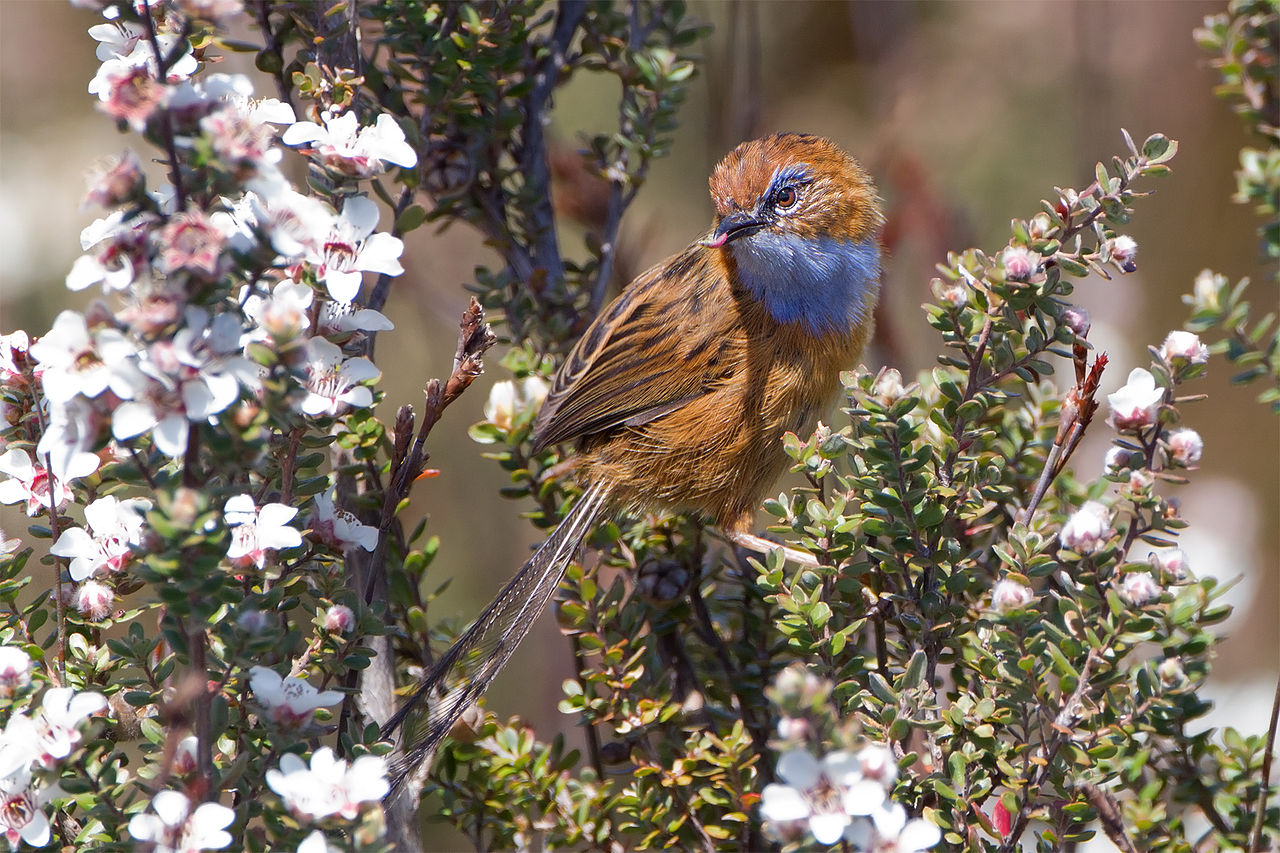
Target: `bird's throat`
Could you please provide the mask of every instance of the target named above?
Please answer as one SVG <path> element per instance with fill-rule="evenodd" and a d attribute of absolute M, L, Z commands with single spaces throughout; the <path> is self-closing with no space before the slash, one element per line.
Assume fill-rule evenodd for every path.
<path fill-rule="evenodd" d="M 874 239 L 857 242 L 826 237 L 808 238 L 768 231 L 762 231 L 731 245 L 740 283 L 751 295 L 760 300 L 775 320 L 781 323 L 801 322 L 815 335 L 848 332 L 869 320 L 877 299 L 880 273 L 880 257 L 878 245 Z"/>

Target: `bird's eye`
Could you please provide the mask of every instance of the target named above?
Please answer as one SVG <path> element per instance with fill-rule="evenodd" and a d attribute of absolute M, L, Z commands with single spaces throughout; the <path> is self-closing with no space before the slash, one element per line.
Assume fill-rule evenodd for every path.
<path fill-rule="evenodd" d="M 776 208 L 781 211 L 785 211 L 791 208 L 798 202 L 799 196 L 796 190 L 792 187 L 781 187 L 776 193 L 774 199 L 774 203 Z"/>

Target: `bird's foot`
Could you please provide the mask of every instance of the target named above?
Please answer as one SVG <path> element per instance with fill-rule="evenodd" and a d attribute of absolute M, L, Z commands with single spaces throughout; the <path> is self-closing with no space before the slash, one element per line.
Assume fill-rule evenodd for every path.
<path fill-rule="evenodd" d="M 810 568 L 817 568 L 821 565 L 816 558 L 807 552 L 792 548 L 751 533 L 739 531 L 727 533 L 728 538 L 736 544 L 746 549 L 762 554 L 766 554 L 775 549 L 782 551 L 786 560 Z"/>

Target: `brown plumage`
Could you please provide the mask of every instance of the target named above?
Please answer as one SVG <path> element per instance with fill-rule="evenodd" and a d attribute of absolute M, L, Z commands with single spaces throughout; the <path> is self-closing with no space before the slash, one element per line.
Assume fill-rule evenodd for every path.
<path fill-rule="evenodd" d="M 588 490 L 560 526 L 444 657 L 407 705 L 384 728 L 389 733 L 421 696 L 438 695 L 424 738 L 407 752 L 411 764 L 428 755 L 467 705 L 482 694 L 553 593 L 564 568 L 596 518 L 604 513 L 640 510 L 690 511 L 711 517 L 734 540 L 759 550 L 769 544 L 747 532 L 754 509 L 786 465 L 782 435 L 810 430 L 839 389 L 839 372 L 853 364 L 869 337 L 878 288 L 880 210 L 870 178 L 834 144 L 815 135 L 781 134 L 739 145 L 716 167 L 709 182 L 717 219 L 707 236 L 638 277 L 591 325 L 558 371 L 534 426 L 534 449 L 575 441 L 573 469 Z M 813 560 L 788 548 L 788 557 Z M 439 693 L 457 675 L 456 686 Z"/>

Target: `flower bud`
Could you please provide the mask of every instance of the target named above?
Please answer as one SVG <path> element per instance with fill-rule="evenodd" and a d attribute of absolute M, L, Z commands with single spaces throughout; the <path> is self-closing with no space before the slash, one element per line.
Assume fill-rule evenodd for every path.
<path fill-rule="evenodd" d="M 992 606 L 998 614 L 1003 615 L 1023 610 L 1034 599 L 1034 594 L 1030 587 L 1017 581 L 1006 578 L 997 582 L 992 591 Z"/>
<path fill-rule="evenodd" d="M 257 609 L 245 609 L 240 612 L 236 619 L 236 624 L 247 633 L 254 635 L 260 634 L 268 627 L 270 620 L 268 615 Z"/>
<path fill-rule="evenodd" d="M 1110 520 L 1110 510 L 1102 503 L 1095 501 L 1087 501 L 1077 512 L 1072 515 L 1064 525 L 1059 535 L 1062 545 L 1076 553 L 1085 554 L 1091 553 L 1099 549 L 1111 535 Z"/>
<path fill-rule="evenodd" d="M 345 635 L 353 630 L 355 626 L 355 617 L 353 612 L 349 607 L 336 603 L 327 609 L 324 619 L 324 627 L 327 632 Z"/>
<path fill-rule="evenodd" d="M 1174 687 L 1183 683 L 1186 679 L 1186 675 L 1179 658 L 1174 657 L 1163 660 L 1157 667 L 1157 674 L 1163 684 L 1167 687 Z"/>
<path fill-rule="evenodd" d="M 1117 445 L 1108 450 L 1104 458 L 1104 472 L 1109 475 L 1117 474 L 1141 463 L 1141 456 L 1131 449 Z"/>
<path fill-rule="evenodd" d="M 97 621 L 107 618 L 111 612 L 114 599 L 114 594 L 111 588 L 99 582 L 91 580 L 86 580 L 76 589 L 73 600 L 73 604 L 80 614 L 88 620 Z"/>
<path fill-rule="evenodd" d="M 1217 312 L 1221 310 L 1221 295 L 1228 283 L 1226 277 L 1215 273 L 1208 269 L 1200 271 L 1195 281 L 1192 303 L 1195 310 Z"/>
<path fill-rule="evenodd" d="M 1120 584 L 1120 595 L 1134 607 L 1140 607 L 1158 599 L 1162 592 L 1160 585 L 1149 572 L 1132 572 L 1124 576 Z"/>
<path fill-rule="evenodd" d="M 16 692 L 29 684 L 32 667 L 32 660 L 26 651 L 18 647 L 5 645 L 0 647 L 0 697 L 11 698 Z"/>
<path fill-rule="evenodd" d="M 1161 579 L 1170 583 L 1179 583 L 1186 580 L 1189 565 L 1185 551 L 1179 548 L 1166 548 L 1164 549 L 1150 551 L 1148 555 L 1148 561 Z"/>
<path fill-rule="evenodd" d="M 1001 256 L 1001 265 L 1006 279 L 1014 281 L 1027 281 L 1038 271 L 1041 259 L 1038 254 L 1025 247 L 1011 245 L 1004 250 Z"/>
<path fill-rule="evenodd" d="M 1137 242 L 1127 235 L 1120 235 L 1107 241 L 1104 245 L 1104 255 L 1123 272 L 1132 274 L 1136 269 Z"/>
<path fill-rule="evenodd" d="M 882 370 L 876 379 L 871 392 L 883 403 L 890 405 L 900 399 L 905 394 L 905 390 L 900 372 L 892 368 Z"/>
<path fill-rule="evenodd" d="M 939 303 L 957 309 L 961 308 L 967 304 L 969 296 L 967 283 L 960 281 L 944 281 L 939 278 L 934 278 L 931 283 L 932 290 Z"/>
<path fill-rule="evenodd" d="M 1052 222 L 1048 214 L 1041 212 L 1032 217 L 1028 224 L 1028 233 L 1032 240 L 1042 240 L 1047 238 L 1053 229 Z"/>
<path fill-rule="evenodd" d="M 1209 359 L 1209 348 L 1202 343 L 1197 335 L 1188 331 L 1174 330 L 1168 334 L 1160 349 L 1161 356 L 1176 367 L 1180 367 L 1189 364 L 1196 365 L 1203 364 Z"/>
<path fill-rule="evenodd" d="M 1170 454 L 1174 462 L 1183 467 L 1191 467 L 1197 465 L 1201 458 L 1203 449 L 1203 440 L 1195 430 L 1187 428 L 1172 430 L 1168 435 L 1166 441 L 1168 445 Z"/>
<path fill-rule="evenodd" d="M 1080 306 L 1068 305 L 1062 311 L 1059 318 L 1059 322 L 1071 329 L 1078 338 L 1087 338 L 1091 328 L 1091 321 L 1090 316 L 1086 309 Z"/>

